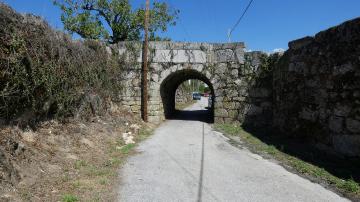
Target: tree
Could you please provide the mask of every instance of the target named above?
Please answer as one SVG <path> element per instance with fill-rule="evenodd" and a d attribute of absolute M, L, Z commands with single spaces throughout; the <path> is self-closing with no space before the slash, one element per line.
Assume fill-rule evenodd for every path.
<path fill-rule="evenodd" d="M 144 8 L 133 9 L 128 0 L 54 0 L 54 4 L 60 7 L 62 11 L 61 19 L 64 25 L 64 28 L 72 34 L 77 33 L 83 38 L 107 40 L 110 43 L 116 43 L 120 41 L 139 40 L 143 39 L 142 32 L 144 28 L 144 22 L 145 12 Z M 161 40 L 156 34 L 157 31 L 165 32 L 169 25 L 175 26 L 179 11 L 177 10 L 171 10 L 166 3 L 154 2 L 150 11 L 150 22 L 149 26 L 150 40 Z"/>

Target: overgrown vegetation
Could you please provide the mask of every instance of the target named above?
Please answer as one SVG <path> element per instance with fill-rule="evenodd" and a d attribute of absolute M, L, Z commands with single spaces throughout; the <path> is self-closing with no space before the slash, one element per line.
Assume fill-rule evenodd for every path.
<path fill-rule="evenodd" d="M 245 131 L 242 127 L 236 125 L 228 124 L 215 124 L 214 127 L 218 130 L 229 136 L 236 136 L 240 137 L 243 142 L 248 145 L 250 150 L 259 154 L 267 156 L 269 155 L 277 160 L 282 163 L 289 166 L 294 169 L 298 172 L 305 175 L 311 176 L 311 177 L 325 181 L 328 185 L 333 185 L 340 191 L 354 195 L 358 198 L 360 197 L 360 185 L 351 178 L 347 179 L 342 179 L 330 173 L 323 168 L 317 166 L 309 163 L 298 158 L 290 155 L 282 151 L 284 148 L 278 148 L 273 145 L 266 144 L 256 137 L 250 133 Z"/>
<path fill-rule="evenodd" d="M 0 42 L 0 119 L 12 120 L 27 113 L 31 117 L 38 117 L 54 116 L 60 118 L 76 114 L 82 103 L 92 95 L 97 95 L 104 99 L 110 98 L 114 95 L 118 94 L 122 87 L 121 82 L 123 67 L 122 62 L 117 55 L 113 55 L 108 53 L 104 45 L 95 41 L 72 41 L 69 36 L 51 29 L 42 19 L 30 15 L 22 16 L 16 13 L 4 4 L 0 4 Z"/>
<path fill-rule="evenodd" d="M 242 74 L 246 74 L 250 76 L 246 77 L 251 80 L 256 80 L 263 79 L 270 76 L 271 73 L 277 62 L 278 62 L 282 55 L 282 53 L 275 53 L 268 55 L 266 53 L 260 52 L 251 52 L 245 54 L 245 59 L 244 66 Z M 254 57 L 256 58 L 251 58 Z"/>

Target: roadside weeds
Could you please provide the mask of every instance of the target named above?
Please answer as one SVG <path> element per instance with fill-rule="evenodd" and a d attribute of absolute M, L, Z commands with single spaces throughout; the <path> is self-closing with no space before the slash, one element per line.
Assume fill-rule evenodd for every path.
<path fill-rule="evenodd" d="M 90 201 L 100 201 L 114 199 L 116 193 L 111 194 L 112 196 L 107 196 L 110 188 L 116 187 L 118 183 L 118 175 L 119 169 L 130 155 L 136 154 L 134 148 L 143 140 L 144 140 L 152 134 L 152 129 L 144 127 L 140 129 L 138 135 L 135 136 L 135 144 L 124 144 L 123 140 L 120 139 L 115 142 L 108 142 L 108 146 L 105 152 L 107 158 L 104 159 L 99 162 L 95 163 L 88 162 L 83 160 L 79 160 L 74 163 L 73 168 L 76 170 L 78 177 L 73 179 L 68 179 L 66 183 L 71 189 L 67 193 L 62 196 L 62 202 Z M 90 199 L 83 194 L 86 193 L 93 193 Z"/>
<path fill-rule="evenodd" d="M 66 122 L 51 120 L 40 123 L 35 130 L 27 129 L 23 130 L 14 126 L 6 126 L 0 129 L 0 165 L 0 179 L 4 178 L 0 182 L 0 201 L 60 201 L 64 202 L 85 201 L 113 201 L 117 195 L 117 188 L 120 179 L 118 178 L 119 170 L 128 156 L 135 154 L 135 148 L 137 144 L 151 135 L 155 125 L 143 123 L 125 110 L 101 117 L 94 117 L 87 121 L 70 119 Z M 125 144 L 124 133 L 131 134 L 135 144 Z"/>

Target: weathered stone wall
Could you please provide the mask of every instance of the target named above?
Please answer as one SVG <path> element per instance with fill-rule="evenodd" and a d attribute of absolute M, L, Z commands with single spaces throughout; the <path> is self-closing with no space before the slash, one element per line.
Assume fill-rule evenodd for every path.
<path fill-rule="evenodd" d="M 271 69 L 267 69 L 266 62 L 270 56 L 262 52 L 255 51 L 245 53 L 245 63 L 239 76 L 241 78 L 241 82 L 238 86 L 239 94 L 239 112 L 238 121 L 244 125 L 242 126 L 259 127 L 267 128 L 271 127 L 272 119 L 272 73 Z"/>
<path fill-rule="evenodd" d="M 149 50 L 150 66 L 149 79 L 149 121 L 159 123 L 171 114 L 175 108 L 175 98 L 176 90 L 181 83 L 189 79 L 198 79 L 209 85 L 215 96 L 214 112 L 215 122 L 219 123 L 228 122 L 237 122 L 244 125 L 265 128 L 273 127 L 291 136 L 301 136 L 331 146 L 341 153 L 350 156 L 360 156 L 360 19 L 356 19 L 319 33 L 314 37 L 308 37 L 288 43 L 289 48 L 278 62 L 280 55 L 269 55 L 259 52 L 244 53 L 244 43 L 219 44 L 195 43 L 151 42 Z M 115 49 L 119 51 L 119 57 L 124 57 L 128 67 L 124 81 L 129 87 L 118 97 L 124 105 L 129 107 L 133 113 L 141 114 L 141 43 L 128 42 L 115 45 Z"/>
<path fill-rule="evenodd" d="M 274 71 L 273 83 L 274 95 L 274 115 L 273 126 L 290 135 L 303 136 L 315 141 L 323 143 L 334 148 L 341 153 L 350 156 L 360 156 L 360 18 L 358 18 L 317 34 L 313 37 L 306 37 L 289 43 L 289 50 L 285 54 Z"/>
<path fill-rule="evenodd" d="M 150 80 L 149 85 L 149 122 L 159 123 L 175 109 L 175 92 L 178 86 L 183 82 L 189 79 L 198 79 L 208 84 L 213 91 L 216 97 L 215 106 L 214 105 L 215 120 L 219 122 L 238 120 L 239 94 L 238 84 L 242 82 L 239 78 L 239 74 L 242 70 L 244 62 L 244 43 L 219 44 L 197 43 L 152 42 L 149 44 L 149 53 L 150 67 L 149 76 Z M 128 106 L 133 113 L 141 113 L 141 43 L 132 42 L 118 43 L 116 48 L 119 52 L 119 57 L 124 57 L 128 64 L 128 74 L 125 78 L 125 82 L 129 87 L 119 98 L 125 106 Z"/>

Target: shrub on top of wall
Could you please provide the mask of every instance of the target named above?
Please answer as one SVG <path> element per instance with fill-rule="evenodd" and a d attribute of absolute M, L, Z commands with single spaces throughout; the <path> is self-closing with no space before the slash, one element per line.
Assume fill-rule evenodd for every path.
<path fill-rule="evenodd" d="M 83 101 L 90 94 L 95 94 L 103 98 L 110 98 L 116 96 L 121 89 L 122 68 L 122 63 L 118 57 L 107 50 L 105 44 L 95 41 L 73 41 L 70 36 L 50 28 L 48 24 L 38 17 L 30 15 L 20 15 L 4 4 L 0 4 L 0 119 L 9 120 L 13 120 L 27 113 L 37 120 L 42 117 L 53 116 L 60 118 L 71 116 L 77 113 L 77 110 Z"/>

